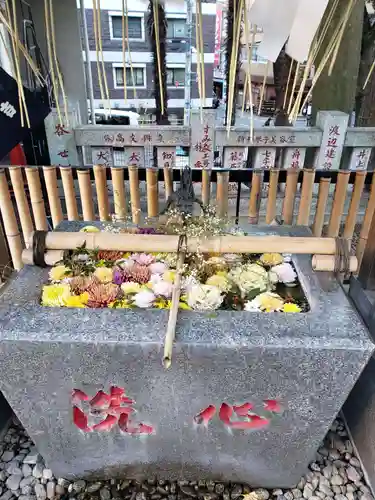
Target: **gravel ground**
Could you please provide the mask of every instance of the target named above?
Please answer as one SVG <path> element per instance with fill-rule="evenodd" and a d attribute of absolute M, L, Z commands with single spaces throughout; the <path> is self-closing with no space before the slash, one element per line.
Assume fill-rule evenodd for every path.
<path fill-rule="evenodd" d="M 309 470 L 294 489 L 287 490 L 277 489 L 273 490 L 253 489 L 248 485 L 200 480 L 196 482 L 179 481 L 179 482 L 158 481 L 152 478 L 142 483 L 128 480 L 92 481 L 78 480 L 71 482 L 63 478 L 55 478 L 51 470 L 46 465 L 27 434 L 18 423 L 13 423 L 0 444 L 1 459 L 0 464 L 0 500 L 51 500 L 55 499 L 68 500 L 189 500 L 193 499 L 204 500 L 294 500 L 302 499 L 319 500 L 373 500 L 373 496 L 365 481 L 359 461 L 354 454 L 353 448 L 342 422 L 338 419 L 334 423 Z"/>

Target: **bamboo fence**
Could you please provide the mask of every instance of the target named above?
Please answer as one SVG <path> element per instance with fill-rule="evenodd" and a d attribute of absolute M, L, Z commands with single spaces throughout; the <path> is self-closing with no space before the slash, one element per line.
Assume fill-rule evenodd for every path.
<path fill-rule="evenodd" d="M 146 169 L 146 184 L 145 197 L 141 196 L 140 170 L 136 167 L 123 168 L 111 167 L 109 178 L 106 167 L 96 166 L 92 169 L 48 166 L 44 167 L 17 167 L 2 169 L 0 176 L 0 188 L 1 192 L 0 209 L 6 236 L 14 267 L 18 270 L 22 265 L 21 254 L 28 242 L 31 231 L 57 227 L 62 220 L 109 221 L 113 215 L 116 220 L 127 221 L 142 225 L 146 217 L 157 218 L 164 207 L 164 202 L 159 200 L 159 191 L 164 181 L 166 198 L 173 192 L 173 171 L 169 170 L 163 180 L 154 169 Z M 349 243 L 357 239 L 356 258 L 361 262 L 375 208 L 375 177 L 373 175 L 367 201 L 363 202 L 366 177 L 372 174 L 360 171 L 352 174 L 353 190 L 348 192 L 349 172 L 338 172 L 335 186 L 327 176 L 316 182 L 316 171 L 305 168 L 302 172 L 289 171 L 282 178 L 280 170 L 271 171 L 268 176 L 263 172 L 252 171 L 251 191 L 242 191 L 240 198 L 241 207 L 240 220 L 254 224 L 271 224 L 278 217 L 287 225 L 302 225 L 311 227 L 313 235 L 318 238 L 327 236 L 329 240 L 338 236 L 344 237 Z M 216 196 L 213 195 L 213 184 L 210 171 L 203 171 L 201 181 L 201 196 L 204 203 L 216 204 L 218 214 L 224 217 L 233 214 L 235 199 L 229 192 L 231 181 L 229 172 L 216 172 Z M 313 186 L 318 186 L 317 199 L 313 198 Z M 359 213 L 360 201 L 364 216 L 360 222 Z M 286 251 L 280 247 L 276 247 L 275 251 Z M 281 183 L 285 189 L 280 193 Z M 268 193 L 263 192 L 268 185 Z"/>

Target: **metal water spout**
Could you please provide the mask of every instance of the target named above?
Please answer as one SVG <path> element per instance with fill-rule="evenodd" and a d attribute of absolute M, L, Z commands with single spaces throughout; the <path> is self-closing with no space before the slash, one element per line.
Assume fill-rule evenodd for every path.
<path fill-rule="evenodd" d="M 179 186 L 177 192 L 170 195 L 166 203 L 166 207 L 162 212 L 162 214 L 166 213 L 170 208 L 176 209 L 180 212 L 185 215 L 193 215 L 193 207 L 194 203 L 198 203 L 204 213 L 205 207 L 203 203 L 200 199 L 195 196 L 194 188 L 192 180 L 192 171 L 189 166 L 185 166 L 181 171 L 181 177 Z"/>

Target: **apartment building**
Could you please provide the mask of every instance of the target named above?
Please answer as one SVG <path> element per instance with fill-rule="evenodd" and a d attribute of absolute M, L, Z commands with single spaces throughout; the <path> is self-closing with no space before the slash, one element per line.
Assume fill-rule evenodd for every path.
<path fill-rule="evenodd" d="M 153 87 L 152 57 L 147 25 L 149 1 L 143 0 L 128 0 L 129 43 L 134 77 L 134 86 L 128 54 L 126 54 L 125 69 L 123 64 L 122 43 L 122 0 L 101 0 L 101 34 L 103 47 L 105 71 L 109 89 L 111 107 L 122 109 L 140 109 L 151 115 L 155 107 L 155 101 L 152 95 Z M 167 30 L 167 77 L 168 107 L 170 114 L 181 119 L 183 115 L 184 105 L 185 66 L 187 45 L 187 17 L 185 1 L 173 0 L 165 0 L 165 7 L 168 25 Z M 204 2 L 202 6 L 206 99 L 205 106 L 212 106 L 212 91 L 215 31 L 216 4 Z M 96 109 L 107 104 L 102 99 L 99 83 L 93 21 L 92 0 L 85 0 L 85 9 L 89 40 L 90 58 Z M 191 97 L 192 107 L 198 107 L 200 103 L 197 79 L 197 60 L 195 26 L 195 5 L 193 1 L 192 58 L 191 81 Z M 127 84 L 127 102 L 124 98 L 124 77 Z"/>

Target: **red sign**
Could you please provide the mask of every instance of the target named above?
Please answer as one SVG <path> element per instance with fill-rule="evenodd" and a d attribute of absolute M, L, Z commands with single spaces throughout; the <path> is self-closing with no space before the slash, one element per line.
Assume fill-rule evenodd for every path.
<path fill-rule="evenodd" d="M 217 4 L 216 9 L 216 19 L 215 34 L 214 57 L 214 68 L 216 68 L 220 66 L 220 57 L 221 39 L 222 29 L 223 11 L 221 6 Z"/>

